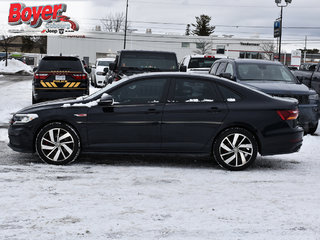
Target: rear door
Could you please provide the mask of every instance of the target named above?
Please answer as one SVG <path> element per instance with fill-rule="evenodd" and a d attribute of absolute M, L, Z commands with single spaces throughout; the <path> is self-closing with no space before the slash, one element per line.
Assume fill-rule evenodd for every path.
<path fill-rule="evenodd" d="M 213 82 L 208 80 L 194 78 L 190 77 L 180 77 L 173 80 L 170 89 L 169 97 L 165 105 L 162 120 L 162 148 L 163 152 L 206 152 L 211 147 L 213 138 L 219 129 L 228 112 L 226 103 L 221 101 L 220 102 L 220 97 Z"/>
<path fill-rule="evenodd" d="M 311 84 L 311 88 L 313 88 L 319 95 L 320 93 L 320 64 L 313 74 Z"/>

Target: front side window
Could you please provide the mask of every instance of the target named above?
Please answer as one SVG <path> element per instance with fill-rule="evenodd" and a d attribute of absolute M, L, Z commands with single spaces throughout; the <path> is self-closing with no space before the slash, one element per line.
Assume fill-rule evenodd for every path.
<path fill-rule="evenodd" d="M 208 81 L 189 79 L 177 79 L 176 82 L 174 90 L 173 99 L 174 102 L 213 102 L 215 96 L 211 83 Z"/>
<path fill-rule="evenodd" d="M 227 67 L 226 68 L 225 73 L 230 73 L 232 77 L 233 75 L 234 77 L 234 72 L 233 67 L 231 63 L 228 63 Z"/>
<path fill-rule="evenodd" d="M 114 99 L 115 104 L 122 104 L 126 105 L 135 104 L 141 104 L 160 103 L 161 99 L 167 79 L 155 78 L 153 79 L 147 79 L 139 80 L 131 82 L 112 91 L 110 94 Z"/>

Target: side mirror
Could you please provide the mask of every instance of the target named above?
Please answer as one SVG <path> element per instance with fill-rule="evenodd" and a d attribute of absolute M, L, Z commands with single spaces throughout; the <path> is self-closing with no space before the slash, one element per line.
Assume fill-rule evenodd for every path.
<path fill-rule="evenodd" d="M 38 69 L 38 67 L 34 67 L 33 70 L 33 72 L 36 72 Z"/>
<path fill-rule="evenodd" d="M 219 77 L 226 78 L 230 80 L 234 80 L 234 77 L 229 73 L 221 73 L 220 72 Z"/>
<path fill-rule="evenodd" d="M 116 67 L 115 63 L 110 63 L 109 65 L 109 69 L 113 71 L 117 68 Z"/>
<path fill-rule="evenodd" d="M 108 66 L 107 68 L 106 66 L 103 70 L 103 75 L 106 76 L 109 70 Z"/>
<path fill-rule="evenodd" d="M 181 73 L 182 72 L 187 72 L 187 67 L 183 65 L 181 65 L 179 69 Z"/>
<path fill-rule="evenodd" d="M 101 97 L 99 103 L 99 105 L 104 106 L 111 106 L 113 104 L 114 100 L 111 95 L 104 93 Z"/>

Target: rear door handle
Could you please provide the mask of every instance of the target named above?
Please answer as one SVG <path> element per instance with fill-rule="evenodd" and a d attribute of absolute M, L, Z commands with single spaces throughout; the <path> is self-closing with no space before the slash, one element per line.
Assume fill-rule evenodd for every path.
<path fill-rule="evenodd" d="M 157 114 L 161 112 L 156 109 L 152 108 L 149 109 L 145 112 L 148 114 L 152 113 L 155 114 Z"/>

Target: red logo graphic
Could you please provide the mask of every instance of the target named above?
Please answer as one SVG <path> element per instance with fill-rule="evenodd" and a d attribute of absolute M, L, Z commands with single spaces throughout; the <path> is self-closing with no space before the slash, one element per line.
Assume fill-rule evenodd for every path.
<path fill-rule="evenodd" d="M 33 28 L 37 28 L 41 26 L 43 22 L 67 22 L 71 24 L 71 28 L 75 31 L 79 31 L 79 25 L 68 17 L 61 14 L 66 12 L 67 6 L 66 4 L 62 4 L 50 5 L 30 7 L 26 7 L 26 5 L 22 3 L 12 3 L 10 6 L 8 21 L 8 25 L 19 25 L 23 23 L 30 25 Z"/>

